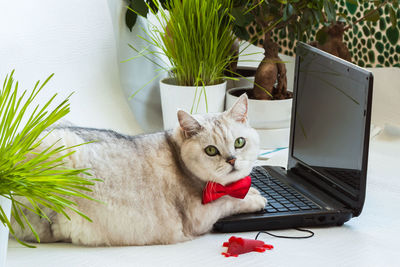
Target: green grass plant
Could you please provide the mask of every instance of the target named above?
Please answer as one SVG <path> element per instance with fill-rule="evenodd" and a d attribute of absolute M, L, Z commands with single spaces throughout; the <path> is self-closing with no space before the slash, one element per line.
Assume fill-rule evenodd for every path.
<path fill-rule="evenodd" d="M 42 207 L 49 208 L 68 217 L 66 209 L 77 213 L 86 219 L 91 220 L 86 215 L 80 212 L 72 197 L 77 197 L 95 200 L 86 194 L 91 191 L 90 187 L 98 180 L 90 177 L 88 169 L 70 169 L 65 166 L 65 159 L 74 152 L 74 147 L 57 146 L 57 142 L 40 152 L 33 152 L 38 147 L 49 133 L 44 131 L 70 112 L 69 97 L 64 100 L 51 111 L 49 107 L 54 101 L 56 94 L 49 99 L 46 104 L 34 106 L 34 100 L 53 75 L 47 78 L 41 85 L 39 80 L 30 93 L 26 90 L 19 94 L 18 89 L 18 82 L 14 83 L 13 70 L 10 75 L 6 77 L 0 95 L 0 196 L 10 199 L 12 204 L 11 215 L 22 228 L 29 227 L 39 243 L 40 238 L 24 213 L 24 208 L 50 221 Z M 0 222 L 6 226 L 17 241 L 27 246 L 31 246 L 19 240 L 15 235 L 15 231 L 5 213 L 2 206 L 0 209 Z M 27 205 L 19 197 L 24 198 L 31 205 Z"/>
<path fill-rule="evenodd" d="M 170 70 L 164 66 L 160 66 L 160 70 L 164 70 L 169 71 L 171 77 L 174 78 L 176 84 L 184 86 L 204 86 L 222 83 L 225 77 L 224 73 L 232 61 L 237 59 L 238 56 L 233 55 L 232 47 L 236 38 L 233 33 L 233 18 L 230 14 L 232 7 L 232 0 L 218 0 L 214 1 L 194 0 L 170 0 L 165 11 L 155 0 L 154 3 L 158 8 L 157 14 L 148 6 L 149 10 L 153 12 L 160 26 L 150 25 L 150 31 L 144 30 L 148 36 L 138 36 L 149 44 L 159 48 L 162 52 L 153 52 L 146 49 L 146 52 L 140 51 L 131 46 L 137 52 L 146 57 L 151 53 L 162 59 L 161 55 L 165 55 L 169 60 L 171 66 Z"/>

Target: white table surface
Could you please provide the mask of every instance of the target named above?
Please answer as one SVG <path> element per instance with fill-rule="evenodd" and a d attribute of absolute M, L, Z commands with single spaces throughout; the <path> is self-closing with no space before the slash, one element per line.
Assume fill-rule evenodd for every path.
<path fill-rule="evenodd" d="M 262 253 L 250 253 L 241 255 L 237 258 L 226 258 L 220 254 L 225 250 L 221 245 L 232 235 L 212 233 L 199 237 L 192 241 L 172 245 L 158 246 L 95 248 L 81 247 L 68 244 L 40 244 L 35 250 L 23 247 L 14 241 L 10 239 L 7 264 L 8 267 L 23 266 L 161 266 L 295 266 L 398 266 L 398 239 L 400 235 L 400 216 L 398 212 L 400 204 L 400 184 L 396 167 L 400 163 L 398 155 L 400 151 L 400 127 L 398 135 L 393 137 L 383 132 L 372 141 L 370 155 L 366 204 L 360 217 L 352 219 L 341 227 L 312 228 L 316 235 L 310 239 L 296 240 L 280 239 L 261 234 L 260 239 L 275 246 L 273 250 Z M 284 166 L 287 150 L 283 150 L 270 160 L 275 164 L 281 162 Z M 247 238 L 255 238 L 256 232 L 234 233 L 234 235 Z M 271 231 L 272 232 L 287 235 L 302 235 L 294 230 Z M 390 143 L 394 143 L 393 149 L 389 149 Z M 395 143 L 391 138 L 397 139 Z"/>
<path fill-rule="evenodd" d="M 374 124 L 379 126 L 384 130 L 371 141 L 369 163 L 367 193 L 364 209 L 360 217 L 352 219 L 341 227 L 312 228 L 316 235 L 310 239 L 298 240 L 279 239 L 263 235 L 259 238 L 275 246 L 273 250 L 262 253 L 250 253 L 241 255 L 237 258 L 226 258 L 220 254 L 225 250 L 221 245 L 233 234 L 224 234 L 210 233 L 190 241 L 173 245 L 126 247 L 94 248 L 76 246 L 69 244 L 41 244 L 35 249 L 25 248 L 14 241 L 10 240 L 6 267 L 33 266 L 100 266 L 238 266 L 400 266 L 398 254 L 400 246 L 398 240 L 400 236 L 400 186 L 398 166 L 400 165 L 400 127 L 393 124 L 400 125 L 400 68 L 374 70 L 375 82 L 374 100 L 372 120 Z M 287 150 L 282 150 L 265 162 L 271 165 L 286 165 Z M 235 235 L 247 238 L 254 238 L 257 232 L 235 233 Z M 287 235 L 297 235 L 297 231 L 291 230 L 272 232 Z"/>

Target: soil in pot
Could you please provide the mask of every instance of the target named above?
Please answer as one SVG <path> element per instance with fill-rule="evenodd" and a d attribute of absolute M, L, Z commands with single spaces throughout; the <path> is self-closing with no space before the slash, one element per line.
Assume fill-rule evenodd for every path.
<path fill-rule="evenodd" d="M 237 69 L 230 72 L 226 71 L 225 74 L 228 77 L 240 78 L 247 77 L 254 77 L 256 74 L 257 67 L 245 66 L 239 66 L 236 68 Z"/>
<path fill-rule="evenodd" d="M 237 74 L 232 74 L 233 77 L 254 77 L 256 73 L 256 68 L 246 67 L 238 67 L 236 71 Z"/>

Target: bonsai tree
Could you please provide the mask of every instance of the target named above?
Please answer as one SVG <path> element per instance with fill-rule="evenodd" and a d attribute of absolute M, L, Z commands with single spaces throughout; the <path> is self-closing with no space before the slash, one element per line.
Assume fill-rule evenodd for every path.
<path fill-rule="evenodd" d="M 318 31 L 316 35 L 316 41 L 312 42 L 311 44 L 320 49 L 339 57 L 352 62 L 350 51 L 343 41 L 345 32 L 352 29 L 357 24 L 363 21 L 367 21 L 367 23 L 374 25 L 380 20 L 381 16 L 380 10 L 384 8 L 388 8 L 390 16 L 391 27 L 387 31 L 395 31 L 394 29 L 398 27 L 398 22 L 400 18 L 396 13 L 399 8 L 399 1 L 397 0 L 392 1 L 387 0 L 383 1 L 373 1 L 374 7 L 369 9 L 365 10 L 363 16 L 354 21 L 351 20 L 343 14 L 339 13 L 336 14 L 337 18 L 332 24 L 325 23 Z M 359 1 L 355 0 L 347 0 L 345 4 L 352 6 L 355 8 L 359 5 Z"/>
<path fill-rule="evenodd" d="M 283 30 L 288 32 L 288 37 L 292 42 L 296 39 L 302 39 L 304 34 L 310 35 L 312 28 L 321 23 L 327 23 L 334 22 L 336 18 L 334 4 L 334 0 L 315 0 L 311 1 L 301 0 L 290 0 L 286 1 L 278 0 L 267 1 L 261 0 L 236 0 L 234 6 L 232 14 L 235 18 L 235 24 L 234 31 L 237 37 L 241 39 L 257 45 L 262 45 L 264 49 L 264 57 L 257 70 L 254 84 L 253 97 L 257 99 L 284 99 L 293 97 L 291 93 L 287 91 L 287 87 L 286 68 L 284 63 L 278 55 L 279 47 L 272 39 L 272 32 L 275 30 Z M 260 40 L 257 36 L 263 36 Z"/>
<path fill-rule="evenodd" d="M 71 169 L 64 166 L 64 159 L 75 152 L 72 147 L 57 146 L 57 142 L 39 153 L 33 151 L 41 144 L 43 131 L 69 113 L 68 97 L 52 110 L 49 107 L 53 102 L 56 95 L 50 98 L 44 106 L 37 105 L 33 106 L 34 100 L 53 75 L 41 84 L 37 82 L 31 93 L 25 91 L 19 94 L 18 89 L 18 82 L 14 84 L 13 71 L 4 81 L 3 88 L 0 92 L 0 196 L 11 200 L 11 216 L 21 228 L 29 227 L 39 243 L 40 238 L 24 213 L 25 209 L 35 213 L 42 218 L 50 220 L 43 208 L 45 207 L 63 214 L 68 218 L 66 210 L 70 210 L 79 214 L 86 219 L 91 220 L 79 211 L 72 197 L 79 197 L 94 200 L 85 193 L 90 192 L 90 188 L 98 179 L 91 179 L 87 169 Z M 4 209 L 0 205 L 0 221 L 19 242 L 27 246 L 32 247 L 18 239 L 15 235 L 15 231 L 5 213 Z"/>
<path fill-rule="evenodd" d="M 358 23 L 364 20 L 374 25 L 381 17 L 379 10 L 383 7 L 389 7 L 391 27 L 396 28 L 400 18 L 396 15 L 399 8 L 399 0 L 372 1 L 375 7 L 365 11 L 361 18 L 352 22 L 345 15 L 336 12 L 335 0 L 315 0 L 311 1 L 295 0 L 274 0 L 270 1 L 258 0 L 236 0 L 233 10 L 233 14 L 235 18 L 234 32 L 240 39 L 248 41 L 256 45 L 263 45 L 265 52 L 265 56 L 256 72 L 253 95 L 257 99 L 282 99 L 291 97 L 291 93 L 287 91 L 286 72 L 285 64 L 278 55 L 279 47 L 272 39 L 273 32 L 282 31 L 289 41 L 301 40 L 307 42 L 310 38 L 313 29 L 318 29 L 315 37 L 316 41 L 310 44 L 351 62 L 351 55 L 343 40 L 343 34 Z M 346 4 L 357 6 L 358 0 L 347 0 Z"/>

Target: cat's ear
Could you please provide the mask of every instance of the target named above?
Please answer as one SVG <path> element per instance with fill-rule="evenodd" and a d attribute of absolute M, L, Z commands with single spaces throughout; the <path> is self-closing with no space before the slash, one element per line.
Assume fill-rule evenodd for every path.
<path fill-rule="evenodd" d="M 227 115 L 236 121 L 241 123 L 245 123 L 247 122 L 248 104 L 248 98 L 246 93 L 243 93 L 234 104 L 226 113 Z"/>
<path fill-rule="evenodd" d="M 192 116 L 186 112 L 182 110 L 178 110 L 177 114 L 179 123 L 182 130 L 185 135 L 185 137 L 189 138 L 190 137 L 197 134 L 201 129 L 202 131 L 202 127 L 196 119 Z"/>

